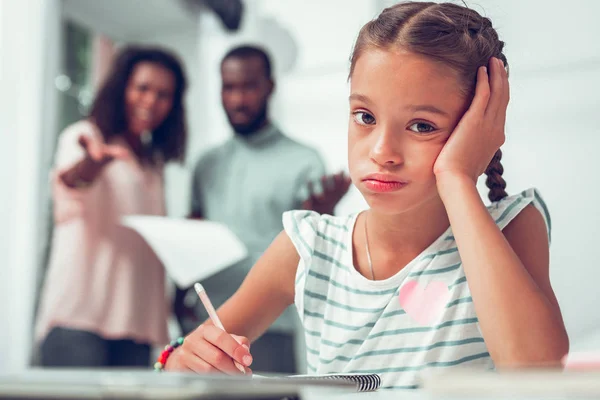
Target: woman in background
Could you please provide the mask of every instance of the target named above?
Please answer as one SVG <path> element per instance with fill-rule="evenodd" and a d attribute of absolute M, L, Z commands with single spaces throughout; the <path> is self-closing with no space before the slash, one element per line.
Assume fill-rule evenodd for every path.
<path fill-rule="evenodd" d="M 77 366 L 100 367 L 149 365 L 151 345 L 167 343 L 168 304 L 166 300 L 164 270 L 154 253 L 138 235 L 119 224 L 123 216 L 136 214 L 165 215 L 163 171 L 166 162 L 183 159 L 186 141 L 186 129 L 183 97 L 186 87 L 185 73 L 179 60 L 170 53 L 154 48 L 127 47 L 116 57 L 112 70 L 97 95 L 89 117 L 66 128 L 60 136 L 52 176 L 55 228 L 49 267 L 42 295 L 35 336 L 40 345 L 40 361 L 43 366 Z"/>

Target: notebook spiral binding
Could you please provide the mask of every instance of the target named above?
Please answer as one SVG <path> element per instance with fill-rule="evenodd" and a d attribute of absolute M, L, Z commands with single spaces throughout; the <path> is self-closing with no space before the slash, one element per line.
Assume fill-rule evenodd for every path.
<path fill-rule="evenodd" d="M 375 391 L 380 387 L 381 383 L 381 379 L 379 375 L 375 374 L 333 374 L 331 375 L 302 376 L 302 379 L 311 380 L 318 380 L 349 381 L 357 384 L 357 391 L 362 392 Z"/>

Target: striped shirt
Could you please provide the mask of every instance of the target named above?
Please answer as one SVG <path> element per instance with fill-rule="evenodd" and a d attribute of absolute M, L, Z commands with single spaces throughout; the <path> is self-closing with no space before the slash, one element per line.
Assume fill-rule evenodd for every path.
<path fill-rule="evenodd" d="M 309 211 L 290 211 L 283 215 L 284 228 L 300 255 L 295 284 L 295 304 L 305 331 L 308 372 L 312 374 L 339 373 L 378 373 L 382 379 L 382 388 L 390 389 L 417 388 L 419 374 L 432 369 L 463 365 L 491 368 L 493 364 L 480 331 L 472 299 L 451 227 L 419 255 L 393 276 L 385 280 L 373 281 L 362 276 L 354 267 L 352 256 L 352 234 L 358 213 L 345 217 L 334 217 Z M 492 204 L 487 208 L 501 230 L 530 203 L 542 213 L 550 236 L 550 218 L 546 207 L 537 190 L 530 189 Z"/>

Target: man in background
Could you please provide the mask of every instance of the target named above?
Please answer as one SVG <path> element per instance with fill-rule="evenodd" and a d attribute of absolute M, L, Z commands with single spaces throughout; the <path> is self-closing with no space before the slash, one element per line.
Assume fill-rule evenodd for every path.
<path fill-rule="evenodd" d="M 216 308 L 222 305 L 239 287 L 250 269 L 282 229 L 282 213 L 294 209 L 306 209 L 332 215 L 335 206 L 348 190 L 351 181 L 342 173 L 326 177 L 324 163 L 317 151 L 286 136 L 268 119 L 268 105 L 274 86 L 269 56 L 263 49 L 251 46 L 233 48 L 223 59 L 221 65 L 222 89 L 222 103 L 230 124 L 234 131 L 234 136 L 222 145 L 210 150 L 199 159 L 194 170 L 192 188 L 192 217 L 223 223 L 229 227 L 247 247 L 249 255 L 245 260 L 203 281 Z M 294 336 L 298 328 L 298 318 L 290 307 L 264 335 L 252 344 L 253 370 L 263 372 L 296 373 Z M 188 333 L 208 317 L 201 305 L 197 304 L 195 294 L 185 297 L 186 290 L 178 290 L 176 297 L 176 314 L 184 333 Z M 196 303 L 193 318 L 184 304 L 186 298 Z M 322 186 L 314 191 L 313 186 Z"/>

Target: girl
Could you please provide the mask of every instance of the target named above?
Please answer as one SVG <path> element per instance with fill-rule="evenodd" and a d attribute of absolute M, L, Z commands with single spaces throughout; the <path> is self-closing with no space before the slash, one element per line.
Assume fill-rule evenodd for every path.
<path fill-rule="evenodd" d="M 379 373 L 384 388 L 415 388 L 418 373 L 430 369 L 460 365 L 503 366 L 555 365 L 568 350 L 568 341 L 558 304 L 549 281 L 549 216 L 538 192 L 534 188 L 507 198 L 500 162 L 509 92 L 503 44 L 488 19 L 469 9 L 455 4 L 412 2 L 390 7 L 361 29 L 351 59 L 350 79 L 351 87 L 348 155 L 350 176 L 368 203 L 370 209 L 349 217 L 333 217 L 306 211 L 287 212 L 283 217 L 285 230 L 273 242 L 236 294 L 218 311 L 226 330 L 244 337 L 234 337 L 205 322 L 167 358 L 166 370 L 237 373 L 233 359 L 248 367 L 252 361 L 249 346 L 290 303 L 295 302 L 305 329 L 309 373 L 354 372 Z M 485 171 L 492 205 L 486 208 L 476 189 L 476 180 Z"/>
<path fill-rule="evenodd" d="M 128 47 L 119 54 L 107 79 L 98 92 L 89 117 L 70 126 L 60 135 L 52 179 L 55 228 L 49 267 L 41 300 L 35 338 L 41 342 L 40 357 L 43 366 L 147 366 L 150 361 L 150 345 L 162 343 L 167 339 L 167 307 L 163 267 L 153 252 L 138 235 L 120 225 L 121 216 L 133 214 L 164 215 L 163 167 L 165 162 L 183 159 L 186 134 L 183 100 L 186 84 L 183 68 L 175 56 L 160 49 Z"/>

